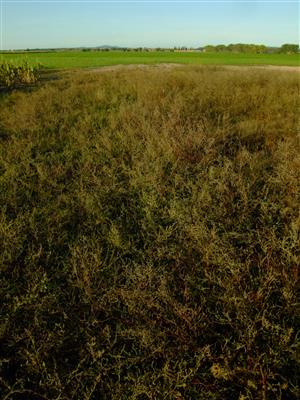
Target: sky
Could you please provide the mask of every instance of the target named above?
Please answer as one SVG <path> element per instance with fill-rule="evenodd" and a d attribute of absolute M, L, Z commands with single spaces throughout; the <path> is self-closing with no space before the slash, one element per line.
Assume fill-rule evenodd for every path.
<path fill-rule="evenodd" d="M 142 0 L 28 0 L 0 0 L 0 46 L 2 50 L 17 49 L 92 46 L 109 45 L 135 47 L 169 47 L 180 46 L 197 47 L 209 44 L 250 43 L 264 44 L 272 46 L 278 46 L 284 43 L 299 43 L 299 0 L 267 0 L 263 1 L 257 0 L 248 1 L 242 0 Z"/>

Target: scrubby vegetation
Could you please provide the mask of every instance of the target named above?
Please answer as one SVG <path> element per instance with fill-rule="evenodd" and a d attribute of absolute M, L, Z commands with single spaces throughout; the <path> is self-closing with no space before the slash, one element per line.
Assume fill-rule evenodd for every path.
<path fill-rule="evenodd" d="M 40 65 L 34 66 L 30 65 L 25 61 L 19 64 L 17 64 L 10 62 L 4 61 L 0 63 L 0 87 L 9 88 L 13 88 L 26 85 L 31 85 L 35 84 L 38 80 L 39 75 L 39 71 Z"/>
<path fill-rule="evenodd" d="M 2 98 L 0 112 L 0 177 L 1 347 L 1 390 L 3 399 L 119 399 L 153 400 L 296 399 L 299 395 L 299 312 L 297 308 L 299 255 L 299 102 L 299 82 L 297 74 L 267 71 L 227 71 L 219 67 L 169 70 L 118 71 L 100 74 L 80 73 L 43 86 L 29 93 L 15 91 Z"/>

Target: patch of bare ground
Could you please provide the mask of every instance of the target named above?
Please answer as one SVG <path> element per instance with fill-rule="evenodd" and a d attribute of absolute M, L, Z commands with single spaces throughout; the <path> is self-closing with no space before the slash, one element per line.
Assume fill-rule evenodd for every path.
<path fill-rule="evenodd" d="M 183 66 L 182 64 L 170 63 L 161 63 L 159 64 L 133 64 L 123 65 L 123 64 L 93 68 L 89 68 L 85 71 L 90 72 L 106 72 L 122 70 L 132 70 L 141 69 L 158 68 L 162 68 L 169 69 L 171 68 Z"/>
<path fill-rule="evenodd" d="M 122 64 L 110 66 L 106 66 L 94 68 L 89 68 L 85 71 L 90 72 L 106 72 L 122 70 L 148 69 L 153 68 L 168 69 L 182 67 L 186 66 L 185 64 L 173 63 L 161 63 L 159 64 L 136 64 L 122 65 Z M 273 71 L 294 72 L 300 72 L 300 66 L 288 66 L 266 65 L 250 65 L 252 66 L 246 65 L 214 65 L 214 67 L 218 67 L 231 70 L 240 70 L 238 71 L 247 70 L 269 70 Z M 208 67 L 205 65 L 198 65 L 199 68 Z"/>
<path fill-rule="evenodd" d="M 229 66 L 223 66 L 226 68 L 231 69 L 235 69 L 239 70 L 248 69 L 252 70 L 256 69 L 265 70 L 284 71 L 289 72 L 300 72 L 300 66 L 287 66 L 267 65 L 263 65 L 243 66 L 237 66 L 231 65 Z"/>

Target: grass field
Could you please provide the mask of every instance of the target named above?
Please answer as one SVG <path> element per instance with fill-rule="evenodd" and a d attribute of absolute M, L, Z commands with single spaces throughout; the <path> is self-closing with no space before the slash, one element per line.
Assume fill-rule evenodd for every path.
<path fill-rule="evenodd" d="M 300 187 L 299 96 L 300 83 L 297 74 L 269 71 L 233 71 L 218 67 L 186 67 L 174 70 L 150 69 L 101 73 L 75 72 L 32 89 L 15 90 L 2 94 L 0 112 L 0 264 L 1 268 L 0 391 L 5 400 L 259 400 L 295 400 L 299 398 L 299 276 Z M 82 59 L 90 66 L 90 60 L 112 55 L 80 53 L 80 57 L 68 55 L 46 55 L 54 66 L 73 66 Z"/>
<path fill-rule="evenodd" d="M 145 64 L 168 63 L 201 64 L 208 65 L 222 64 L 227 65 L 286 65 L 295 66 L 300 65 L 300 60 L 299 55 L 271 54 L 240 54 L 218 53 L 193 53 L 165 52 L 121 52 L 117 51 L 103 52 L 79 52 L 67 51 L 69 52 L 18 53 L 0 54 L 0 60 L 10 60 L 19 62 L 25 59 L 32 64 L 42 63 L 45 68 L 53 68 L 55 69 L 70 68 L 96 67 L 121 64 Z"/>

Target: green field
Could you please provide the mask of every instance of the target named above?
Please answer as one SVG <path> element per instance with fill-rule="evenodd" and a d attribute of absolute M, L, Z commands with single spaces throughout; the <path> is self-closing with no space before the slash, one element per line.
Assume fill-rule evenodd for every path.
<path fill-rule="evenodd" d="M 64 51 L 66 52 L 41 52 L 31 53 L 27 52 L 21 53 L 4 53 L 0 55 L 0 60 L 13 61 L 19 62 L 26 59 L 29 63 L 35 64 L 40 63 L 46 68 L 62 69 L 63 68 L 75 68 L 96 67 L 123 64 L 145 64 L 168 63 L 198 64 L 211 65 L 285 65 L 296 66 L 300 65 L 300 59 L 298 54 L 286 55 L 288 54 L 240 54 L 218 53 L 199 53 L 195 52 L 185 53 L 161 51 L 162 52 L 139 52 L 135 51 L 129 52 L 118 51 L 100 52 Z"/>

